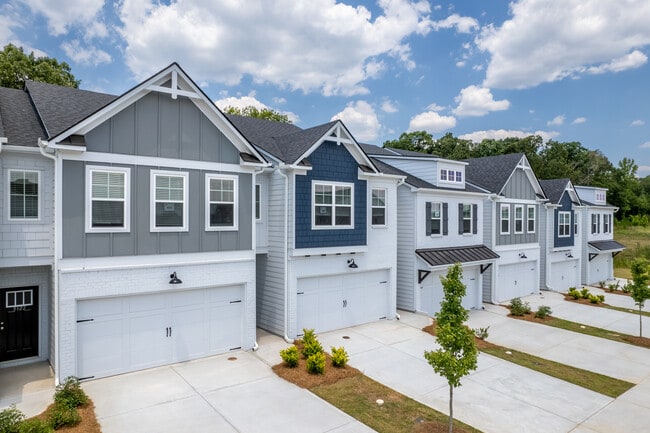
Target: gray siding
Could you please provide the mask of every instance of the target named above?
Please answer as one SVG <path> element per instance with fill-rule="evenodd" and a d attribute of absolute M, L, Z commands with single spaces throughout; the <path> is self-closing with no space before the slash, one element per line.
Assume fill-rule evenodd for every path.
<path fill-rule="evenodd" d="M 510 207 L 510 234 L 500 234 L 500 211 L 502 203 L 497 203 L 497 215 L 494 227 L 496 230 L 496 245 L 510 245 L 526 243 L 533 243 L 538 242 L 539 237 L 540 225 L 539 219 L 540 217 L 540 205 L 534 205 L 536 209 L 536 224 L 535 233 L 527 233 L 527 222 L 526 218 L 527 206 L 532 206 L 529 204 L 523 204 L 523 233 L 514 233 L 515 221 L 515 207 L 519 204 L 507 203 Z"/>
<path fill-rule="evenodd" d="M 488 303 L 492 302 L 491 296 L 492 292 L 492 275 L 495 264 L 491 265 L 482 275 L 482 301 Z"/>
<path fill-rule="evenodd" d="M 190 99 L 183 97 L 172 99 L 169 95 L 152 92 L 142 98 L 85 135 L 87 151 L 158 157 L 239 164 L 239 152 L 235 147 L 218 129 L 210 120 L 206 118 Z"/>
<path fill-rule="evenodd" d="M 483 203 L 483 241 L 485 245 L 492 248 L 492 238 L 493 230 L 495 230 L 496 224 L 493 219 L 495 204 L 492 200 L 486 199 Z M 482 274 L 482 298 L 483 302 L 491 302 L 492 284 L 492 274 L 495 263 Z"/>
<path fill-rule="evenodd" d="M 9 151 L 3 150 L 0 159 L 0 264 L 3 259 L 46 257 L 53 257 L 53 230 L 54 198 L 53 179 L 54 167 L 53 162 L 37 154 L 13 153 Z M 39 198 L 40 202 L 40 214 L 38 220 L 10 220 L 9 215 L 8 194 L 9 196 L 8 173 L 10 169 L 40 171 Z"/>
<path fill-rule="evenodd" d="M 268 254 L 257 254 L 257 290 L 256 294 L 257 304 L 257 326 L 268 331 L 278 335 L 284 335 L 284 315 L 286 304 L 284 288 L 286 279 L 285 270 L 286 259 L 284 247 L 284 215 L 285 211 L 284 198 L 284 178 L 274 173 L 270 178 L 268 193 L 268 233 L 269 243 Z"/>
<path fill-rule="evenodd" d="M 525 172 L 521 169 L 516 169 L 509 181 L 505 186 L 503 190 L 505 197 L 515 199 L 535 200 L 536 196 L 535 192 Z"/>
<path fill-rule="evenodd" d="M 205 173 L 214 173 L 200 170 L 187 170 L 189 177 L 188 225 L 189 232 L 150 232 L 150 169 L 176 170 L 168 167 L 126 166 L 131 168 L 131 229 L 129 233 L 85 233 L 85 162 L 65 160 L 63 164 L 63 232 L 62 241 L 64 258 L 81 257 L 95 257 L 204 252 L 247 250 L 252 248 L 252 203 L 250 199 L 252 187 L 252 174 L 239 174 L 239 231 L 205 231 Z"/>
<path fill-rule="evenodd" d="M 416 205 L 415 194 L 410 191 L 410 187 L 404 186 L 399 186 L 397 193 L 397 267 L 396 277 L 397 307 L 404 310 L 415 311 L 415 284 L 417 280 L 415 278 L 416 273 L 415 266 L 415 249 L 414 238 L 416 231 L 415 222 L 418 218 L 414 211 Z"/>

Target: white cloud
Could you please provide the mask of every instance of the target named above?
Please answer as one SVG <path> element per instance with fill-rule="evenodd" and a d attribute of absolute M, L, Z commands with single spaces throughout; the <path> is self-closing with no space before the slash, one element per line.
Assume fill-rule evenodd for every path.
<path fill-rule="evenodd" d="M 255 92 L 251 92 L 249 95 L 237 97 L 227 96 L 215 101 L 215 105 L 220 109 L 223 110 L 228 107 L 233 107 L 241 109 L 250 106 L 252 106 L 260 110 L 267 108 L 278 112 L 287 116 L 290 121 L 295 124 L 299 122 L 299 117 L 294 113 L 286 111 L 275 110 L 257 99 L 255 96 Z"/>
<path fill-rule="evenodd" d="M 637 169 L 637 177 L 641 172 L 646 173 L 650 172 L 650 166 L 646 165 L 639 165 Z"/>
<path fill-rule="evenodd" d="M 588 120 L 584 117 L 578 117 L 572 121 L 572 124 L 582 124 L 586 122 Z"/>
<path fill-rule="evenodd" d="M 96 66 L 105 63 L 110 63 L 112 59 L 108 53 L 95 47 L 82 47 L 77 39 L 69 42 L 64 42 L 61 47 L 67 56 L 74 62 L 78 64 Z"/>
<path fill-rule="evenodd" d="M 645 125 L 645 121 L 638 119 L 631 122 L 630 126 L 641 126 Z"/>
<path fill-rule="evenodd" d="M 86 26 L 90 26 L 91 32 L 95 35 L 99 34 L 96 25 L 96 18 L 104 6 L 104 0 L 69 0 L 63 1 L 41 0 L 20 0 L 25 4 L 35 13 L 43 15 L 46 19 L 49 33 L 54 36 L 59 36 L 67 33 L 70 27 L 78 25 Z"/>
<path fill-rule="evenodd" d="M 479 27 L 478 21 L 471 17 L 464 17 L 457 14 L 453 14 L 443 20 L 437 21 L 432 23 L 433 30 L 446 29 L 454 27 L 458 33 L 471 33 L 475 29 Z"/>
<path fill-rule="evenodd" d="M 552 82 L 568 77 L 578 78 L 585 74 L 616 72 L 638 67 L 647 62 L 647 57 L 641 50 L 650 44 L 650 3 L 646 0 L 628 0 L 624 4 L 614 1 L 588 0 L 567 0 L 559 1 L 537 0 L 520 0 L 510 4 L 512 17 L 499 27 L 487 26 L 476 39 L 477 46 L 491 56 L 483 85 L 495 88 L 527 88 L 546 82 Z"/>
<path fill-rule="evenodd" d="M 435 103 L 432 103 L 426 108 L 430 111 L 435 111 L 437 112 L 445 110 L 445 107 L 439 105 Z"/>
<path fill-rule="evenodd" d="M 559 115 L 547 122 L 547 125 L 550 126 L 560 126 L 564 124 L 566 117 L 563 115 Z"/>
<path fill-rule="evenodd" d="M 436 133 L 448 130 L 456 126 L 456 118 L 452 116 L 442 116 L 438 113 L 434 111 L 428 111 L 419 114 L 410 119 L 408 130 L 410 132 L 423 130 L 432 133 Z"/>
<path fill-rule="evenodd" d="M 519 138 L 524 138 L 533 135 L 539 135 L 545 142 L 558 136 L 560 133 L 553 131 L 540 131 L 530 132 L 518 130 L 508 130 L 501 129 L 497 130 L 484 130 L 460 135 L 459 138 L 479 143 L 484 139 L 503 139 L 512 137 Z"/>
<path fill-rule="evenodd" d="M 244 8 L 240 1 L 182 0 L 167 3 L 151 0 L 122 0 L 118 10 L 122 24 L 119 30 L 125 41 L 125 62 L 138 79 L 142 79 L 174 60 L 178 61 L 196 80 L 231 85 L 239 83 L 244 76 L 250 76 L 255 84 L 268 83 L 281 87 L 306 92 L 319 92 L 325 95 L 355 95 L 369 93 L 363 82 L 377 76 L 396 61 L 409 70 L 415 66 L 407 40 L 415 34 L 424 35 L 432 29 L 428 16 L 430 8 L 426 1 L 386 0 L 378 2 L 382 12 L 373 15 L 364 5 L 355 7 L 332 0 L 308 0 L 247 1 Z"/>
<path fill-rule="evenodd" d="M 646 142 L 640 145 L 639 147 L 645 149 L 649 149 L 650 147 L 650 141 Z"/>
<path fill-rule="evenodd" d="M 456 63 L 456 67 L 461 68 L 465 66 L 466 64 L 466 62 L 464 61 L 457 61 Z"/>
<path fill-rule="evenodd" d="M 495 101 L 489 88 L 479 87 L 471 85 L 461 90 L 460 95 L 454 99 L 458 105 L 452 112 L 459 116 L 482 116 L 492 111 L 508 110 L 510 103 L 507 99 Z"/>
<path fill-rule="evenodd" d="M 362 100 L 348 103 L 344 110 L 331 117 L 331 120 L 340 119 L 350 131 L 356 140 L 363 142 L 371 142 L 377 139 L 380 128 L 380 124 L 374 109 L 370 104 Z"/>
<path fill-rule="evenodd" d="M 387 113 L 394 113 L 398 111 L 398 109 L 393 101 L 387 100 L 386 100 L 382 103 L 381 108 L 381 110 Z"/>

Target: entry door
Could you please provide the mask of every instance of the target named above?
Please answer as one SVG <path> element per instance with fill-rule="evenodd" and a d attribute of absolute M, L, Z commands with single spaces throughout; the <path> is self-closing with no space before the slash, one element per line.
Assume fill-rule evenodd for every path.
<path fill-rule="evenodd" d="M 38 287 L 28 287 L 0 289 L 0 361 L 6 361 L 30 357 L 38 355 Z"/>

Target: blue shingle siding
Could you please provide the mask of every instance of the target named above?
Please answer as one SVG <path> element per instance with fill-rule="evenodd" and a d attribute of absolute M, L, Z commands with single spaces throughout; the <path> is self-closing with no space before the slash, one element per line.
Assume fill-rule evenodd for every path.
<path fill-rule="evenodd" d="M 554 210 L 554 247 L 570 247 L 574 245 L 574 231 L 575 213 L 573 210 L 573 204 L 569 195 L 566 191 L 560 201 L 561 207 Z M 570 235 L 569 237 L 564 237 L 560 238 L 558 235 L 559 214 L 560 210 L 564 212 L 569 211 L 571 212 L 570 225 L 569 229 Z"/>
<path fill-rule="evenodd" d="M 305 176 L 301 175 L 296 176 L 295 201 L 296 210 L 295 215 L 295 248 L 337 247 L 341 246 L 366 245 L 367 241 L 366 214 L 366 205 L 367 189 L 366 180 L 358 180 L 358 163 L 343 145 L 338 145 L 331 142 L 323 142 L 308 158 L 313 167 Z M 324 181 L 354 183 L 354 229 L 324 229 L 312 230 L 312 181 Z"/>

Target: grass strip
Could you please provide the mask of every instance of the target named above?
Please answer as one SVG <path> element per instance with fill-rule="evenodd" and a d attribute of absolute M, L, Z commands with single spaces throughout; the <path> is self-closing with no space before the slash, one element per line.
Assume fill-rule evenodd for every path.
<path fill-rule="evenodd" d="M 650 338 L 634 336 L 628 334 L 618 333 L 613 331 L 586 325 L 579 323 L 566 320 L 555 317 L 551 317 L 547 320 L 536 322 L 549 326 L 574 332 L 606 339 L 614 341 L 633 345 L 645 348 L 650 348 Z"/>
<path fill-rule="evenodd" d="M 542 358 L 522 352 L 504 347 L 482 340 L 477 340 L 477 346 L 480 351 L 516 364 L 571 383 L 613 398 L 617 397 L 636 385 L 632 383 L 597 373 L 564 364 Z"/>
<path fill-rule="evenodd" d="M 441 413 L 371 379 L 363 374 L 354 376 L 342 379 L 332 384 L 321 385 L 310 388 L 310 391 L 346 413 L 380 433 L 410 433 L 447 432 L 448 415 Z M 481 431 L 454 419 L 454 432 L 476 433 Z M 377 404 L 377 398 L 385 402 L 381 405 Z"/>
<path fill-rule="evenodd" d="M 565 294 L 565 300 L 569 302 L 577 303 L 582 305 L 586 305 L 603 308 L 609 309 L 622 312 L 634 314 L 638 315 L 639 313 L 638 308 L 630 308 L 615 306 L 605 303 L 601 303 L 595 304 L 593 303 L 576 300 Z M 650 312 L 641 310 L 641 315 L 645 316 L 650 317 Z M 622 294 L 617 296 L 623 296 Z"/>

